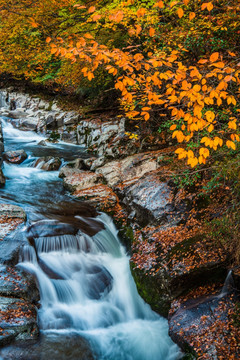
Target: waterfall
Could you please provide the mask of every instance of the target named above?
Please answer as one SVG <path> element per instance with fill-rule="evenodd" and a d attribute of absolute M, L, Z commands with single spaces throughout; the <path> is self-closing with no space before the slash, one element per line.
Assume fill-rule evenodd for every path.
<path fill-rule="evenodd" d="M 0 108 L 4 108 L 2 107 L 6 108 L 7 107 L 7 103 L 6 94 L 3 94 L 1 91 L 0 93 Z"/>
<path fill-rule="evenodd" d="M 30 245 L 24 247 L 19 266 L 32 273 L 36 276 L 40 291 L 41 299 L 41 308 L 39 312 L 40 325 L 43 332 L 66 333 L 66 334 L 77 333 L 87 339 L 91 344 L 98 359 L 119 360 L 167 360 L 179 358 L 180 354 L 177 347 L 168 336 L 168 322 L 156 314 L 151 309 L 139 296 L 129 268 L 129 259 L 119 241 L 116 228 L 111 220 L 106 214 L 102 214 L 96 219 L 104 224 L 104 229 L 91 237 L 85 234 L 79 230 L 77 234 L 70 234 L 50 236 L 40 236 L 34 239 L 38 262 L 29 249 Z"/>

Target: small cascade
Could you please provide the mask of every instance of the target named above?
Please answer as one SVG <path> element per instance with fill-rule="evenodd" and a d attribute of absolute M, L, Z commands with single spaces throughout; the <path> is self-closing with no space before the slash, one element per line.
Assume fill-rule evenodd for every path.
<path fill-rule="evenodd" d="M 229 270 L 229 271 L 225 280 L 224 284 L 220 293 L 218 296 L 220 298 L 221 298 L 228 294 L 232 292 L 234 287 L 234 282 L 232 274 L 232 270 Z"/>
<path fill-rule="evenodd" d="M 35 275 L 39 286 L 41 297 L 41 308 L 39 312 L 39 316 L 41 327 L 44 333 L 51 332 L 58 333 L 63 331 L 67 334 L 76 333 L 87 339 L 92 345 L 98 359 L 164 360 L 177 359 L 180 355 L 177 347 L 168 336 L 168 325 L 166 320 L 155 314 L 147 304 L 138 295 L 129 267 L 129 259 L 119 241 L 116 230 L 110 218 L 105 213 L 97 217 L 97 221 L 103 223 L 103 229 L 91 237 L 79 230 L 76 234 L 61 234 L 49 237 L 50 230 L 44 230 L 46 235 L 38 233 L 33 246 L 24 247 L 19 266 Z M 35 252 L 37 256 L 33 256 L 33 247 Z M 147 342 L 151 343 L 151 351 L 149 347 Z"/>
<path fill-rule="evenodd" d="M 0 108 L 7 108 L 8 104 L 7 106 L 7 99 L 5 95 L 1 92 L 0 93 Z"/>

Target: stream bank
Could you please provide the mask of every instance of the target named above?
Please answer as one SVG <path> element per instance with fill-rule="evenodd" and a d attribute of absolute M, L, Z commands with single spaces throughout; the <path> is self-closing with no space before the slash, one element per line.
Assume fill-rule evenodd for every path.
<path fill-rule="evenodd" d="M 22 207 L 27 216 L 26 224 L 20 225 L 4 239 L 0 244 L 6 244 L 14 250 L 9 253 L 14 268 L 28 273 L 36 279 L 40 295 L 40 300 L 31 296 L 28 306 L 38 312 L 38 321 L 34 317 L 34 324 L 39 326 L 40 336 L 29 332 L 29 339 L 17 335 L 9 339 L 3 332 L 4 339 L 10 344 L 1 349 L 0 356 L 4 359 L 38 360 L 51 355 L 53 359 L 92 359 L 125 360 L 125 358 L 143 360 L 174 360 L 181 357 L 180 349 L 169 338 L 167 321 L 155 313 L 151 309 L 138 295 L 129 267 L 129 258 L 119 241 L 116 228 L 107 214 L 101 214 L 89 204 L 76 199 L 66 192 L 59 177 L 59 163 L 56 154 L 61 162 L 62 169 L 68 164 L 77 162 L 80 157 L 84 163 L 89 156 L 84 148 L 64 142 L 52 143 L 46 137 L 26 129 L 26 122 L 23 130 L 18 129 L 15 122 L 6 115 L 8 108 L 3 109 L 2 119 L 5 149 L 3 170 L 6 178 L 6 185 L 0 190 L 1 204 Z M 28 313 L 26 307 L 10 313 L 20 327 L 23 320 L 21 316 Z M 90 182 L 94 184 L 103 176 L 97 173 L 95 177 L 86 174 L 86 179 L 82 178 L 83 183 Z M 66 345 L 63 338 L 68 340 Z"/>
<path fill-rule="evenodd" d="M 131 269 L 140 294 L 151 306 L 156 311 L 162 315 L 169 316 L 170 334 L 183 350 L 192 352 L 193 358 L 198 355 L 206 359 L 220 359 L 219 351 L 225 347 L 226 355 L 234 350 L 233 359 L 237 359 L 239 348 L 229 341 L 233 320 L 234 311 L 238 298 L 231 286 L 226 294 L 220 293 L 230 265 L 227 252 L 211 243 L 202 229 L 199 219 L 208 213 L 210 217 L 218 216 L 220 202 L 222 213 L 225 205 L 218 198 L 215 204 L 217 211 L 195 194 L 178 189 L 173 182 L 169 172 L 169 166 L 175 148 L 172 146 L 165 149 L 140 153 L 134 139 L 130 140 L 126 135 L 124 126 L 125 120 L 112 120 L 103 122 L 99 119 L 88 120 L 80 118 L 76 113 L 66 114 L 53 103 L 50 110 L 48 103 L 44 104 L 38 99 L 32 99 L 24 94 L 9 94 L 18 103 L 14 113 L 2 113 L 3 116 L 16 116 L 11 122 L 20 129 L 36 130 L 47 135 L 52 140 L 59 138 L 77 144 L 84 145 L 95 154 L 91 157 L 79 156 L 61 168 L 60 175 L 63 179 L 64 187 L 80 200 L 86 201 L 93 206 L 112 215 L 119 227 L 131 255 Z M 227 328 L 227 334 L 223 334 L 221 324 Z M 214 326 L 218 331 L 214 332 Z M 213 338 L 217 335 L 217 341 Z"/>

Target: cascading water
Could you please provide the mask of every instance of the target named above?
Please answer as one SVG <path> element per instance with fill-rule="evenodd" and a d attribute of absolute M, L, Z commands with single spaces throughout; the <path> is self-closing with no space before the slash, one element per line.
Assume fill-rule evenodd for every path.
<path fill-rule="evenodd" d="M 173 360 L 181 358 L 181 354 L 177 346 L 173 343 L 168 335 L 168 322 L 156 314 L 151 309 L 139 296 L 129 268 L 129 259 L 117 236 L 117 231 L 111 219 L 105 214 L 100 214 L 95 218 L 83 204 L 83 210 L 79 213 L 77 209 L 73 210 L 75 202 L 64 192 L 57 172 L 46 172 L 29 166 L 30 162 L 36 158 L 39 135 L 14 129 L 7 121 L 3 121 L 5 142 L 5 150 L 23 148 L 31 155 L 22 165 L 5 165 L 4 171 L 7 177 L 6 188 L 0 191 L 1 198 L 24 207 L 28 215 L 30 226 L 25 233 L 30 243 L 25 245 L 22 251 L 19 266 L 31 273 L 36 277 L 40 292 L 41 302 L 41 307 L 39 311 L 39 321 L 41 332 L 47 336 L 51 336 L 68 339 L 72 337 L 83 337 L 90 343 L 97 360 Z M 77 349 L 75 343 L 74 354 L 62 355 L 60 347 L 57 359 L 71 359 L 76 360 L 80 358 L 76 353 Z M 69 213 L 62 213 L 63 203 L 68 205 Z M 69 155 L 68 149 L 58 149 L 64 154 L 64 150 Z"/>

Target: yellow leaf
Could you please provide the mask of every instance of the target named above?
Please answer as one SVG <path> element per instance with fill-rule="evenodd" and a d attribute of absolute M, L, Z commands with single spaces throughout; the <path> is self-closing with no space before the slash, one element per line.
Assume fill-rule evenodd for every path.
<path fill-rule="evenodd" d="M 208 132 L 212 132 L 214 128 L 215 127 L 211 124 L 210 126 L 209 124 L 208 131 Z"/>
<path fill-rule="evenodd" d="M 228 124 L 229 129 L 237 130 L 235 129 L 237 129 L 236 120 L 232 120 L 234 121 L 229 121 Z"/>
<path fill-rule="evenodd" d="M 177 11 L 178 17 L 181 18 L 183 17 L 184 13 L 185 12 L 181 9 L 183 8 L 179 8 Z"/>
<path fill-rule="evenodd" d="M 175 124 L 171 126 L 170 129 L 171 131 L 176 129 L 177 125 Z"/>
<path fill-rule="evenodd" d="M 203 148 L 203 147 L 199 149 L 199 154 L 205 158 L 209 157 L 210 154 L 208 149 L 207 148 Z"/>
<path fill-rule="evenodd" d="M 194 158 L 194 154 L 192 150 L 188 150 L 187 154 L 188 158 Z"/>
<path fill-rule="evenodd" d="M 94 74 L 92 72 L 88 72 L 88 75 L 87 76 L 89 81 L 90 81 L 94 78 Z"/>
<path fill-rule="evenodd" d="M 179 153 L 185 152 L 185 149 L 181 148 L 179 148 L 176 150 L 175 151 L 176 154 L 181 154 Z"/>
<path fill-rule="evenodd" d="M 187 152 L 185 151 L 183 152 L 178 155 L 178 159 L 181 159 L 186 158 L 187 154 Z"/>
<path fill-rule="evenodd" d="M 213 5 L 210 1 L 207 6 L 208 11 L 210 12 L 213 8 Z"/>
<path fill-rule="evenodd" d="M 201 86 L 199 85 L 194 85 L 193 89 L 195 92 L 199 92 L 201 90 Z"/>
<path fill-rule="evenodd" d="M 205 114 L 206 119 L 210 122 L 212 122 L 214 120 L 215 116 L 215 114 L 211 111 L 207 111 Z"/>
<path fill-rule="evenodd" d="M 226 146 L 229 148 L 233 148 L 231 149 L 236 150 L 236 146 L 234 142 L 229 140 L 227 141 L 226 142 Z"/>
<path fill-rule="evenodd" d="M 214 62 L 219 58 L 219 54 L 220 53 L 217 52 L 213 53 L 210 57 L 210 62 Z"/>

